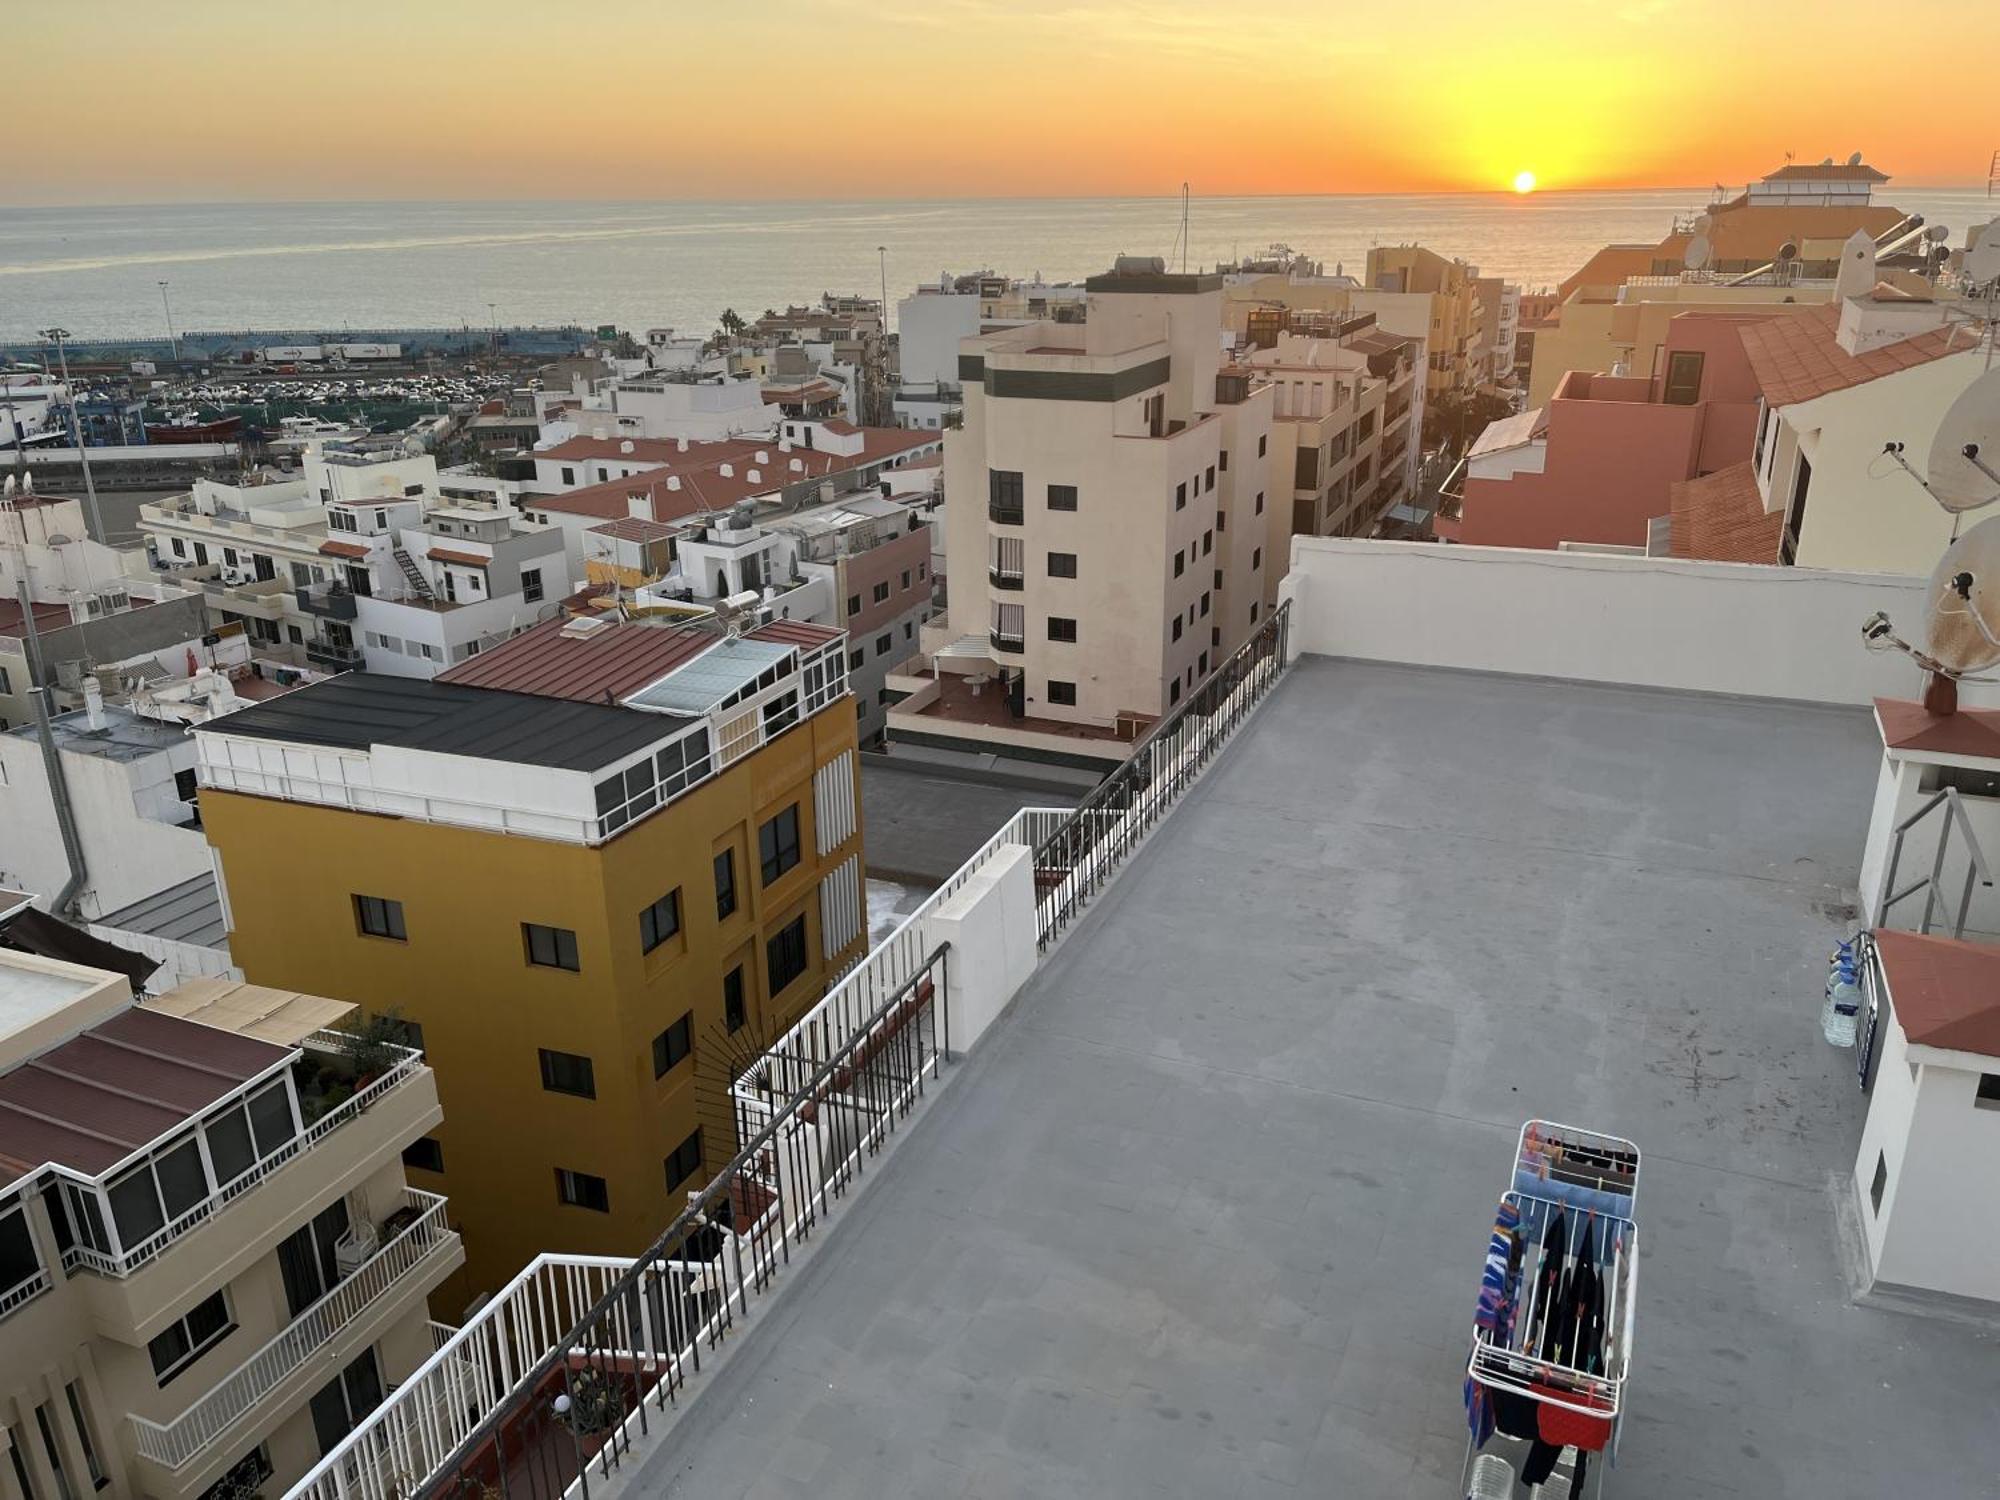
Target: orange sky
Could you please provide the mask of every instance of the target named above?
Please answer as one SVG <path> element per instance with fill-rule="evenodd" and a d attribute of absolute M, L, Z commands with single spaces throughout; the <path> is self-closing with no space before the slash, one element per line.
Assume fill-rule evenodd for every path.
<path fill-rule="evenodd" d="M 1203 194 L 1501 189 L 1526 168 L 1547 188 L 1737 184 L 1783 162 L 1862 151 L 1902 184 L 1982 183 L 2000 132 L 1987 87 L 1941 65 L 1943 39 L 1960 58 L 2000 56 L 2000 5 L 1905 3 L 1886 26 L 1878 4 L 1611 0 L 1600 3 L 1310 5 L 1294 0 L 1086 0 L 762 0 L 718 5 L 659 0 L 104 0 L 12 5 L 1 29 L 15 91 L 0 202 L 286 199 L 973 196 L 1167 193 L 1187 179 Z M 1923 79 L 1922 100 L 1879 81 Z"/>

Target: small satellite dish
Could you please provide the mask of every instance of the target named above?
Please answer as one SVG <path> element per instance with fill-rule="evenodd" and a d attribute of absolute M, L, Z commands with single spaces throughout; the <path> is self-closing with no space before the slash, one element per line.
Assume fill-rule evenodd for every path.
<path fill-rule="evenodd" d="M 1848 167 L 1860 167 L 1863 163 L 1863 152 L 1857 151 L 1850 155 L 1847 162 Z"/>
<path fill-rule="evenodd" d="M 1950 231 L 1948 226 L 1941 224 L 1935 224 L 1926 228 L 1924 232 L 1925 238 L 1933 242 L 1941 242 L 1949 237 Z"/>
<path fill-rule="evenodd" d="M 1926 467 L 1926 486 L 1933 498 L 1948 512 L 1959 513 L 1978 509 L 2000 499 L 2000 483 L 1992 475 L 2000 456 L 2000 369 L 1986 371 L 1964 389 L 1944 414 L 1932 443 Z M 1995 570 L 1995 585 L 2000 588 L 2000 570 Z"/>
<path fill-rule="evenodd" d="M 1973 230 L 1963 265 L 1966 275 L 1973 284 L 1982 285 L 2000 278 L 2000 218 Z"/>
<path fill-rule="evenodd" d="M 1826 167 L 1832 167 L 1834 164 L 1834 160 L 1830 155 L 1822 160 L 1819 166 Z"/>
<path fill-rule="evenodd" d="M 1712 254 L 1711 242 L 1705 234 L 1697 233 L 1689 241 L 1684 251 L 1683 262 L 1687 270 L 1698 271 L 1707 266 Z"/>
<path fill-rule="evenodd" d="M 1949 675 L 1966 675 L 2000 665 L 2000 515 L 1980 522 L 1948 547 L 1933 572 L 1927 590 L 1925 653 Z"/>
<path fill-rule="evenodd" d="M 1783 264 L 1792 262 L 1798 256 L 1798 247 L 1796 243 L 1791 241 L 1786 241 L 1779 247 L 1776 257 L 1778 263 Z"/>

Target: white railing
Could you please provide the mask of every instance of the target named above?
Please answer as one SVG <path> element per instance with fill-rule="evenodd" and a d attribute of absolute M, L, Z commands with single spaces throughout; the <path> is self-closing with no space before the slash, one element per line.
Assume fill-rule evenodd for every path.
<path fill-rule="evenodd" d="M 47 1270 L 37 1269 L 33 1274 L 0 1295 L 0 1316 L 4 1316 L 49 1288 L 51 1279 Z"/>
<path fill-rule="evenodd" d="M 396 1060 L 381 1076 L 340 1103 L 240 1176 L 144 1240 L 116 1255 L 77 1243 L 62 1256 L 65 1270 L 86 1269 L 118 1278 L 131 1275 L 180 1238 L 337 1129 L 366 1112 L 385 1095 L 402 1086 L 424 1068 L 422 1054 L 406 1047 L 387 1047 Z M 319 1051 L 352 1052 L 358 1040 L 348 1033 L 322 1030 L 306 1038 L 303 1045 Z M 104 1215 L 109 1220 L 109 1206 L 105 1202 Z M 99 1191 L 93 1183 L 85 1191 Z"/>
<path fill-rule="evenodd" d="M 199 1455 L 324 1346 L 371 1311 L 395 1286 L 458 1243 L 446 1220 L 446 1198 L 406 1188 L 407 1205 L 420 1210 L 419 1216 L 366 1262 L 235 1369 L 171 1423 L 160 1424 L 133 1414 L 139 1455 L 171 1469 L 179 1469 Z"/>

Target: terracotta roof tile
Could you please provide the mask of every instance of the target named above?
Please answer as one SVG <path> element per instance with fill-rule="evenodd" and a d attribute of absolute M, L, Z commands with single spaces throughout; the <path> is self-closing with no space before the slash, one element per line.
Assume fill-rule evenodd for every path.
<path fill-rule="evenodd" d="M 610 620 L 584 636 L 564 636 L 567 621 L 558 619 L 545 622 L 438 675 L 438 682 L 595 703 L 618 701 L 705 651 L 722 638 L 717 632 L 693 625 Z"/>
<path fill-rule="evenodd" d="M 1776 564 L 1783 530 L 1783 513 L 1765 511 L 1751 462 L 1747 460 L 1702 477 L 1670 484 L 1671 553 L 1674 557 L 1716 561 Z"/>
<path fill-rule="evenodd" d="M 369 554 L 369 549 L 361 544 L 332 539 L 321 542 L 318 550 L 322 554 L 358 559 L 366 558 Z"/>
<path fill-rule="evenodd" d="M 1855 356 L 1842 349 L 1836 339 L 1840 313 L 1838 304 L 1824 304 L 1792 314 L 1744 324 L 1738 331 L 1765 399 L 1770 406 L 1785 406 L 1829 394 L 1975 347 L 1972 338 L 1954 337 L 1956 329 L 1940 328 Z"/>
<path fill-rule="evenodd" d="M 1897 930 L 1875 929 L 1874 939 L 1896 1017 L 1910 1043 L 1989 1057 L 2000 1057 L 2000 947 Z"/>
<path fill-rule="evenodd" d="M 1918 702 L 1879 698 L 1875 700 L 1876 717 L 1886 749 L 2000 759 L 2000 709 L 1963 709 L 1949 716 L 1932 715 Z"/>

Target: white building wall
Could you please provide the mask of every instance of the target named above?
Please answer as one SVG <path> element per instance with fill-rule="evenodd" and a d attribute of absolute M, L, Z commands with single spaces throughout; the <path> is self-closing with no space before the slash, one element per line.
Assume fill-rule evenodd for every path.
<path fill-rule="evenodd" d="M 896 305 L 901 381 L 909 385 L 958 385 L 959 341 L 980 331 L 980 299 L 975 292 L 963 293 L 919 293 L 904 298 Z"/>

